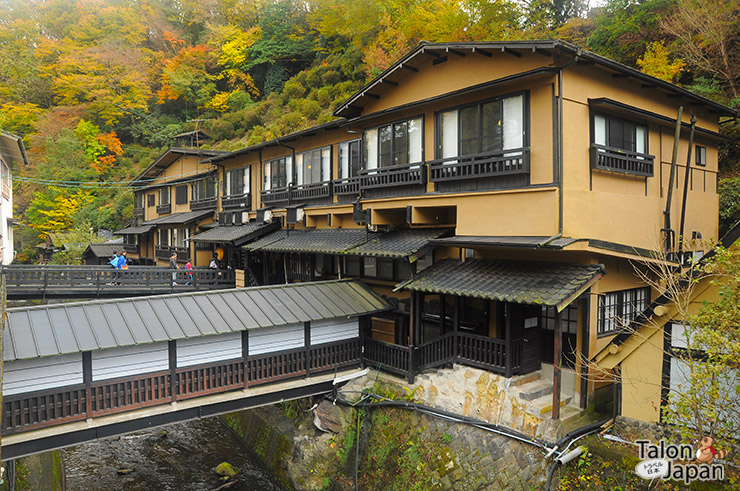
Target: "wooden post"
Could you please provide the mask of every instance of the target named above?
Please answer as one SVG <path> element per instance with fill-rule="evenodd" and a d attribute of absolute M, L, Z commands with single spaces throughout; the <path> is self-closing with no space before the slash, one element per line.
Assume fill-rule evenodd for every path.
<path fill-rule="evenodd" d="M 306 321 L 308 322 L 304 322 L 304 338 L 305 360 L 305 367 L 306 377 L 310 376 L 311 364 L 310 353 L 310 349 L 311 321 Z"/>
<path fill-rule="evenodd" d="M 174 402 L 177 400 L 177 362 L 176 341 L 171 339 L 168 343 L 168 354 L 170 374 L 170 379 L 171 401 Z"/>
<path fill-rule="evenodd" d="M 446 297 L 443 293 L 439 295 L 440 301 L 440 335 L 444 334 L 445 329 L 446 309 Z"/>
<path fill-rule="evenodd" d="M 415 375 L 414 352 L 415 348 L 416 332 L 420 326 L 419 322 L 420 318 L 419 311 L 420 307 L 419 303 L 420 292 L 413 291 L 412 295 L 409 336 L 408 380 L 409 384 L 413 384 Z"/>
<path fill-rule="evenodd" d="M 505 342 L 505 377 L 509 379 L 512 375 L 512 340 L 510 306 L 508 302 L 504 304 Z"/>
<path fill-rule="evenodd" d="M 456 295 L 454 304 L 453 323 L 454 338 L 453 349 L 453 355 L 456 362 L 459 354 L 459 341 L 458 336 L 460 320 L 461 297 Z"/>
<path fill-rule="evenodd" d="M 583 410 L 587 406 L 589 370 L 589 363 L 586 361 L 589 360 L 590 342 L 590 295 L 588 294 L 580 301 L 579 306 L 581 313 L 581 320 L 582 324 L 581 335 L 582 337 L 581 342 L 580 371 L 581 375 L 580 386 L 580 396 L 579 405 Z"/>
<path fill-rule="evenodd" d="M 249 385 L 249 373 L 248 369 L 249 347 L 249 334 L 247 329 L 241 331 L 241 344 L 242 352 L 243 374 L 243 379 L 244 389 L 247 389 Z"/>
<path fill-rule="evenodd" d="M 85 386 L 86 416 L 89 419 L 93 417 L 92 412 L 92 392 L 91 388 L 92 382 L 92 354 L 90 351 L 82 352 L 82 362 L 83 382 Z"/>
<path fill-rule="evenodd" d="M 562 347 L 562 312 L 557 312 L 555 317 L 554 336 L 554 350 L 553 373 L 553 395 L 552 418 L 554 420 L 558 420 L 560 415 L 561 385 L 561 369 Z"/>

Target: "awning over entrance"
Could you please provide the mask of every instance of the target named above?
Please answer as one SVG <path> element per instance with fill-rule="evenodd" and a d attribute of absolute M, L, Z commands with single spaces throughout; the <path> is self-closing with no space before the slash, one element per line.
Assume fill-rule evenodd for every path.
<path fill-rule="evenodd" d="M 502 301 L 523 304 L 539 305 L 555 307 L 561 311 L 606 273 L 604 265 L 586 265 L 566 263 L 554 263 L 499 261 L 479 259 L 472 259 L 462 262 L 456 259 L 446 259 L 424 270 L 402 288 L 414 291 L 445 294 Z"/>
<path fill-rule="evenodd" d="M 218 226 L 196 235 L 188 239 L 193 242 L 223 244 L 231 244 L 237 247 L 259 238 L 272 231 L 280 227 L 280 222 L 275 222 L 266 224 L 261 222 L 250 222 L 252 223 L 234 226 Z"/>
<path fill-rule="evenodd" d="M 430 245 L 430 241 L 451 233 L 450 229 L 438 228 L 440 229 L 403 229 L 382 233 L 375 234 L 365 243 L 347 251 L 348 254 L 366 256 L 395 258 L 418 257 L 424 255 L 427 251 Z"/>
<path fill-rule="evenodd" d="M 139 226 L 132 226 L 120 229 L 114 232 L 114 235 L 125 235 L 129 234 L 134 235 L 139 235 L 147 233 L 155 226 L 153 225 L 143 225 Z"/>
<path fill-rule="evenodd" d="M 300 230 L 291 230 L 287 232 L 283 230 L 275 232 L 243 247 L 248 250 L 257 251 L 291 253 L 311 253 L 344 254 L 351 249 L 366 242 L 369 237 L 374 237 L 373 233 L 369 233 L 364 229 L 304 229 Z"/>
<path fill-rule="evenodd" d="M 188 338 L 343 317 L 364 315 L 387 310 L 389 305 L 360 281 L 330 281 L 292 284 L 206 292 L 62 304 L 8 309 L 7 314 L 4 360 L 7 361 Z"/>

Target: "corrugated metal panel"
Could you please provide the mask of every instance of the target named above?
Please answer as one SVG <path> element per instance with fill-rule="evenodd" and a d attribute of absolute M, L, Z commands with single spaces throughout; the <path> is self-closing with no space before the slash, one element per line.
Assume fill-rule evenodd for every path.
<path fill-rule="evenodd" d="M 313 322 L 311 325 L 311 336 L 310 341 L 312 345 L 332 342 L 359 337 L 359 321 L 355 318 L 350 319 L 344 318 L 331 319 Z"/>
<path fill-rule="evenodd" d="M 5 363 L 2 388 L 4 396 L 21 393 L 25 393 L 83 383 L 82 362 L 82 356 L 80 352 L 66 355 L 57 356 L 52 359 L 44 358 L 36 358 L 24 360 L 18 360 Z"/>
<path fill-rule="evenodd" d="M 305 338 L 304 333 L 304 325 L 301 323 L 268 328 L 261 328 L 249 331 L 249 355 L 257 355 L 303 347 Z"/>
<path fill-rule="evenodd" d="M 241 333 L 236 332 L 225 334 L 180 340 L 177 343 L 177 367 L 183 367 L 239 358 L 242 356 Z"/>
<path fill-rule="evenodd" d="M 93 351 L 92 356 L 92 365 L 93 381 L 105 380 L 142 374 L 169 370 L 168 346 L 166 342 L 148 344 L 115 348 L 99 351 Z"/>
<path fill-rule="evenodd" d="M 365 285 L 356 281 L 328 281 L 208 292 L 190 293 L 131 299 L 124 299 L 8 309 L 8 315 L 4 358 L 6 361 L 117 347 L 256 329 L 340 317 L 364 315 L 388 309 L 388 305 Z"/>

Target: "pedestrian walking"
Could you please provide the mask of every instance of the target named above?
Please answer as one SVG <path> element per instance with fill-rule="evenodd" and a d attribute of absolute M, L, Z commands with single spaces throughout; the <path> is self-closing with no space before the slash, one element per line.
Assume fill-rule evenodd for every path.
<path fill-rule="evenodd" d="M 180 268 L 177 262 L 177 253 L 173 252 L 170 258 L 169 263 L 169 267 L 173 270 L 172 275 L 172 285 L 175 286 L 177 285 L 176 278 L 177 280 L 177 274 L 176 270 Z"/>

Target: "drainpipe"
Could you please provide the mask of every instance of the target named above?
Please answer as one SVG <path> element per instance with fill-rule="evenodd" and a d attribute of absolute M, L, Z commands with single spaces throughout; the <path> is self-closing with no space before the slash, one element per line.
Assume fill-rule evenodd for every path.
<path fill-rule="evenodd" d="M 671 225 L 670 213 L 676 164 L 677 158 L 682 120 L 683 106 L 679 106 L 677 113 L 676 126 L 674 136 L 674 143 L 671 164 L 671 170 L 669 180 L 668 190 L 666 203 L 666 207 L 664 211 L 664 228 L 661 230 L 666 233 L 665 242 L 665 253 L 667 254 L 670 250 L 672 244 L 671 235 L 672 232 Z"/>
<path fill-rule="evenodd" d="M 571 61 L 558 68 L 558 132 L 558 181 L 559 203 L 559 224 L 558 233 L 562 236 L 564 228 L 564 208 L 563 185 L 563 139 L 563 75 L 564 70 L 577 62 L 581 54 L 581 49 L 578 49 L 577 53 Z"/>
<path fill-rule="evenodd" d="M 689 138 L 689 143 L 687 157 L 682 203 L 681 218 L 679 232 L 679 246 L 678 250 L 680 258 L 683 251 L 684 237 L 684 229 L 687 197 L 691 160 L 696 123 L 697 119 L 695 114 L 692 112 L 691 120 L 691 124 Z"/>

